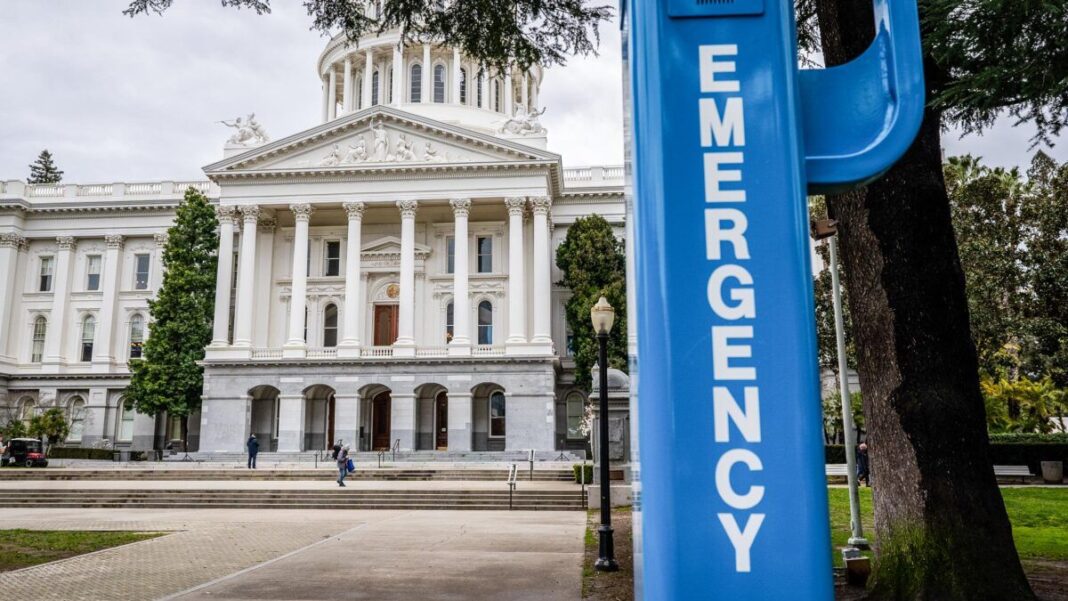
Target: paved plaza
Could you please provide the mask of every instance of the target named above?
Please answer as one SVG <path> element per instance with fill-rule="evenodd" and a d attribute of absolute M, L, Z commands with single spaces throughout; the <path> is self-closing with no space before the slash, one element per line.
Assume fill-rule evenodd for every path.
<path fill-rule="evenodd" d="M 32 600 L 263 599 L 293 600 L 372 599 L 385 601 L 419 599 L 569 600 L 579 598 L 585 517 L 584 512 L 285 510 L 195 509 L 191 510 L 6 508 L 0 516 L 0 529 L 138 530 L 171 532 L 158 538 L 7 573 L 0 574 L 0 598 Z"/>

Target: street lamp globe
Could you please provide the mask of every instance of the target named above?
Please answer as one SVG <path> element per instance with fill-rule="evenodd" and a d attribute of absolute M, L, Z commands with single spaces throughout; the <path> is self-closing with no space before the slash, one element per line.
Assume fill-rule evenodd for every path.
<path fill-rule="evenodd" d="M 614 309 L 608 302 L 604 296 L 601 296 L 599 300 L 591 309 L 591 318 L 594 330 L 598 334 L 608 334 L 613 327 L 615 315 Z"/>

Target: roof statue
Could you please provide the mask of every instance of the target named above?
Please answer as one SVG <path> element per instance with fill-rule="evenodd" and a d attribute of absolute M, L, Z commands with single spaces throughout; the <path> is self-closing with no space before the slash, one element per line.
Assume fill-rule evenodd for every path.
<path fill-rule="evenodd" d="M 527 111 L 526 107 L 521 104 L 516 106 L 514 116 L 501 122 L 497 130 L 498 133 L 526 136 L 542 135 L 546 133 L 546 129 L 540 124 L 539 117 L 544 114 L 546 109 Z"/>
<path fill-rule="evenodd" d="M 249 147 L 262 145 L 269 141 L 269 137 L 263 128 L 255 118 L 255 113 L 250 113 L 243 122 L 241 116 L 230 122 L 223 120 L 217 122 L 238 130 L 228 139 L 227 143 L 233 145 L 249 146 Z"/>

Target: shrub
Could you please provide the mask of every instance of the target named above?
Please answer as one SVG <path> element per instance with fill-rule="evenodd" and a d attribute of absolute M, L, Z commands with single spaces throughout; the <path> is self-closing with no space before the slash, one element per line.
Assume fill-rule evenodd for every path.
<path fill-rule="evenodd" d="M 113 451 L 108 449 L 83 448 L 77 447 L 52 447 L 50 454 L 50 458 L 63 459 L 81 459 L 104 460 L 113 460 Z"/>
<path fill-rule="evenodd" d="M 576 483 L 584 482 L 587 484 L 591 483 L 593 476 L 593 464 L 573 464 L 574 479 Z M 582 473 L 582 472 L 584 472 L 584 477 Z"/>
<path fill-rule="evenodd" d="M 1033 474 L 1040 473 L 1040 461 L 1063 461 L 1068 465 L 1068 441 L 1064 435 L 1035 435 L 1013 434 L 1011 435 L 993 435 L 990 447 L 990 458 L 992 465 L 1027 465 Z M 825 459 L 828 464 L 846 464 L 844 445 L 825 445 Z M 1000 442 L 1002 437 L 1008 438 L 1035 439 L 1035 442 Z M 1045 443 L 1040 439 L 1051 439 Z"/>
<path fill-rule="evenodd" d="M 1022 443 L 1030 444 L 1039 443 L 1068 444 L 1068 433 L 1055 433 L 1049 434 L 1027 433 L 995 433 L 990 435 L 991 444 Z"/>

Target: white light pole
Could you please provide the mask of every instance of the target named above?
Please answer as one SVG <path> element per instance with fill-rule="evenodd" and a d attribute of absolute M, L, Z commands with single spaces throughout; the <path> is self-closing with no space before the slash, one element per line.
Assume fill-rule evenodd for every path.
<path fill-rule="evenodd" d="M 818 240 L 826 239 L 829 246 L 829 266 L 832 282 L 832 293 L 838 362 L 839 386 L 844 437 L 844 444 L 847 466 L 847 476 L 851 521 L 851 537 L 847 540 L 850 546 L 865 548 L 870 545 L 864 537 L 860 513 L 859 486 L 856 470 L 856 433 L 852 413 L 851 399 L 849 387 L 845 337 L 837 252 L 837 222 L 833 220 L 821 220 L 815 223 L 813 236 Z"/>

